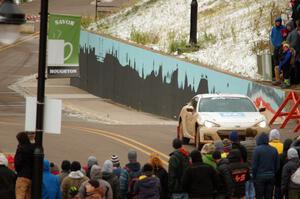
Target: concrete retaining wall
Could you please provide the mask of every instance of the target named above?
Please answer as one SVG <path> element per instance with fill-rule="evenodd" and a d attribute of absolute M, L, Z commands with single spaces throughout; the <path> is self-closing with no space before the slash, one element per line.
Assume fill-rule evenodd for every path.
<path fill-rule="evenodd" d="M 100 97 L 111 99 L 119 103 L 127 105 L 139 110 L 156 114 L 172 118 L 176 118 L 182 106 L 188 102 L 194 95 L 204 93 L 236 93 L 248 95 L 255 102 L 257 106 L 265 106 L 270 114 L 277 110 L 285 95 L 281 90 L 210 69 L 206 67 L 187 62 L 176 58 L 141 48 L 116 40 L 111 39 L 104 36 L 82 31 L 80 41 L 81 48 L 80 51 L 80 78 L 73 78 L 71 81 L 72 84 Z"/>

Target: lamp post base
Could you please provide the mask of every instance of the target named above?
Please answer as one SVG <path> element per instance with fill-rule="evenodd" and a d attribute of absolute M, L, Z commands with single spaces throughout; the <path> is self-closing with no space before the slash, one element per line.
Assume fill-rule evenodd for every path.
<path fill-rule="evenodd" d="M 34 150 L 33 168 L 32 185 L 32 199 L 40 199 L 42 196 L 42 191 L 41 193 L 42 188 L 42 184 L 43 172 L 42 174 L 43 168 L 43 163 L 44 155 L 43 148 L 39 146 L 36 146 Z"/>

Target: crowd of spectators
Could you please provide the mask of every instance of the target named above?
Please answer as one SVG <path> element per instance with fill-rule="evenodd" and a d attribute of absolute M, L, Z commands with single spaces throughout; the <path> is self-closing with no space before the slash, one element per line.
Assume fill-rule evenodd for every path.
<path fill-rule="evenodd" d="M 276 17 L 275 24 L 272 29 L 271 34 L 271 42 L 274 49 L 273 54 L 273 58 L 274 80 L 275 80 L 274 85 L 279 85 L 283 88 L 288 88 L 291 84 L 300 84 L 300 0 L 291 0 L 292 14 L 292 20 L 283 25 L 281 17 Z"/>
<path fill-rule="evenodd" d="M 87 162 L 83 167 L 78 161 L 63 160 L 60 169 L 56 164 L 45 159 L 44 164 L 42 190 L 42 199 L 129 199 L 133 198 L 148 199 L 233 199 L 239 198 L 254 199 L 300 199 L 300 162 L 299 158 L 300 144 L 300 136 L 293 140 L 287 139 L 282 143 L 280 137 L 280 132 L 276 129 L 271 130 L 268 134 L 264 133 L 258 135 L 254 129 L 246 129 L 246 140 L 240 141 L 238 132 L 231 132 L 228 139 L 218 140 L 213 143 L 207 143 L 199 150 L 195 149 L 189 153 L 182 145 L 182 141 L 176 138 L 172 143 L 174 150 L 170 155 L 167 171 L 159 155 L 155 153 L 151 154 L 148 162 L 142 165 L 138 160 L 137 152 L 129 149 L 128 156 L 128 163 L 122 166 L 118 156 L 114 154 L 101 165 L 95 156 L 88 157 Z M 33 162 L 33 152 L 34 144 L 30 140 L 26 132 L 19 132 L 16 137 L 19 143 L 14 157 L 0 153 L 0 199 L 30 199 Z"/>

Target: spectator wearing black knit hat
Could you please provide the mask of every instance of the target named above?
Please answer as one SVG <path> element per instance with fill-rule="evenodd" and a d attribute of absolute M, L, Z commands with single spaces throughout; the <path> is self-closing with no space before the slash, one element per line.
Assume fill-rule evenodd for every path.
<path fill-rule="evenodd" d="M 134 186 L 134 192 L 136 195 L 136 197 L 134 198 L 141 199 L 160 199 L 160 189 L 161 189 L 160 185 L 160 181 L 153 173 L 153 167 L 151 164 L 147 163 L 143 166 L 142 173 L 142 174 L 137 181 Z"/>
<path fill-rule="evenodd" d="M 241 145 L 240 142 L 238 132 L 234 131 L 232 131 L 229 136 L 229 138 L 232 143 L 232 149 L 238 149 L 240 151 L 242 158 L 243 162 L 247 162 L 247 148 L 246 150 L 245 146 Z"/>
<path fill-rule="evenodd" d="M 59 174 L 60 184 L 61 184 L 64 178 L 68 176 L 70 172 L 71 162 L 68 160 L 63 160 L 61 164 L 61 173 Z"/>
<path fill-rule="evenodd" d="M 62 181 L 61 185 L 62 195 L 62 199 L 70 199 L 76 195 L 78 191 L 80 186 L 84 181 L 88 180 L 88 177 L 87 177 L 82 173 L 81 168 L 81 164 L 77 161 L 73 161 L 71 164 L 70 169 L 71 171 L 67 177 Z"/>
<path fill-rule="evenodd" d="M 197 150 L 193 150 L 190 155 L 192 160 L 192 165 L 188 168 L 184 174 L 183 180 L 182 182 L 183 190 L 188 193 L 189 199 L 197 198 L 213 198 L 214 192 L 219 189 L 219 178 L 215 169 L 212 167 L 202 162 L 202 158 L 201 153 Z"/>
<path fill-rule="evenodd" d="M 183 186 L 182 179 L 183 181 L 183 175 L 190 165 L 189 162 L 189 154 L 183 147 L 182 149 L 182 144 L 180 140 L 177 138 L 175 138 L 172 143 L 172 145 L 175 150 L 170 154 L 169 165 L 169 170 L 168 168 L 169 174 L 168 178 L 169 180 L 169 186 L 168 186 L 170 194 L 175 198 L 180 197 L 184 199 L 188 198 L 188 194 L 184 191 Z"/>

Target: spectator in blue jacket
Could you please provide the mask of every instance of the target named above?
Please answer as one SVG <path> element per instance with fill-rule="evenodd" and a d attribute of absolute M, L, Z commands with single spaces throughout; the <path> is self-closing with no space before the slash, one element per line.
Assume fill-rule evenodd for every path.
<path fill-rule="evenodd" d="M 54 175 L 50 173 L 50 164 L 48 160 L 44 160 L 43 180 L 42 191 L 42 199 L 61 199 L 60 183 L 59 178 L 59 177 Z"/>
<path fill-rule="evenodd" d="M 281 31 L 285 29 L 285 27 L 286 26 L 282 25 L 282 21 L 281 17 L 277 17 L 275 20 L 275 24 L 272 29 L 271 34 L 271 41 L 274 48 L 273 56 L 274 64 L 273 68 L 275 73 L 275 77 L 276 81 L 279 81 L 279 74 L 276 73 L 278 73 L 277 66 L 279 65 L 280 53 L 281 44 L 283 41 L 283 37 Z"/>
<path fill-rule="evenodd" d="M 279 167 L 279 159 L 277 150 L 273 147 L 268 144 L 269 140 L 269 138 L 267 134 L 266 133 L 262 133 L 259 137 L 258 135 L 256 142 L 257 142 L 257 146 L 256 146 L 253 154 L 252 165 L 253 177 L 255 186 L 256 198 L 257 199 L 272 199 L 273 197 L 273 192 L 275 180 L 275 175 Z"/>
<path fill-rule="evenodd" d="M 291 67 L 291 62 L 290 64 L 292 57 L 292 53 L 291 51 L 288 43 L 285 43 L 282 45 L 283 51 L 282 57 L 279 64 L 279 73 L 281 74 L 282 71 L 284 80 L 282 84 L 281 85 L 282 88 L 288 88 L 290 85 Z"/>

